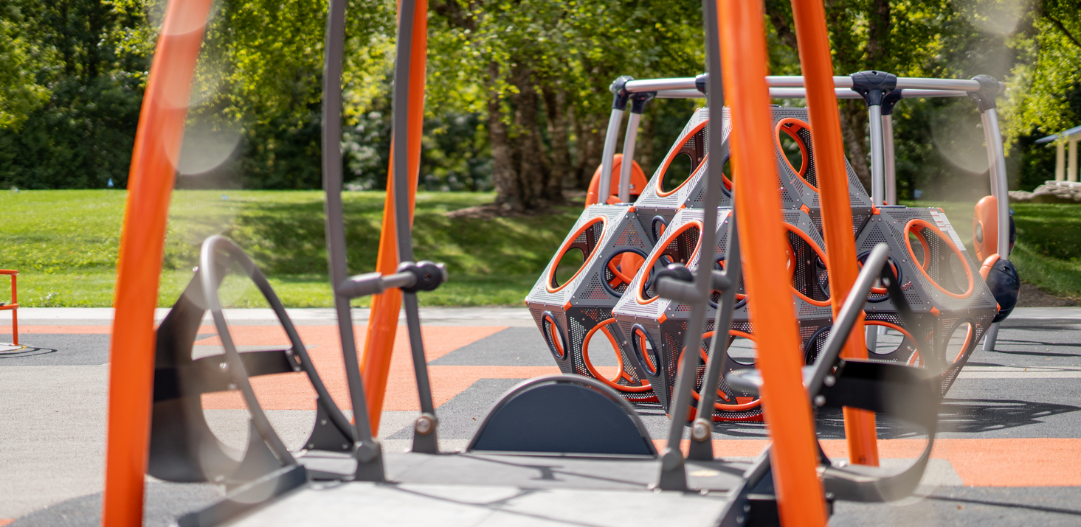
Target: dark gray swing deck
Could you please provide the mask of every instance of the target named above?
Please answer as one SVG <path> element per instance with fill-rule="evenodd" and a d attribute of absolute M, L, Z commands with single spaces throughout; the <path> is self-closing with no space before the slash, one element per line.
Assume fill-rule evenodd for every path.
<path fill-rule="evenodd" d="M 158 330 L 149 474 L 165 481 L 222 483 L 231 490 L 225 500 L 177 519 L 181 526 L 238 525 L 576 525 L 629 527 L 662 525 L 779 525 L 768 449 L 753 461 L 727 461 L 714 456 L 709 415 L 692 423 L 688 456 L 673 447 L 658 453 L 633 407 L 614 391 L 596 380 L 575 376 L 549 376 L 522 382 L 499 399 L 464 452 L 448 453 L 438 450 L 438 428 L 420 333 L 417 293 L 435 289 L 448 278 L 441 264 L 414 261 L 408 215 L 406 126 L 409 65 L 406 59 L 395 64 L 393 177 L 400 272 L 385 276 L 377 273 L 348 277 L 341 193 L 340 135 L 341 77 L 346 0 L 331 0 L 328 14 L 325 67 L 323 160 L 329 264 L 354 420 L 350 421 L 330 397 L 288 315 L 264 276 L 239 247 L 219 236 L 203 243 L 199 270 Z M 859 407 L 910 422 L 925 430 L 929 440 L 921 456 L 904 468 L 836 467 L 821 453 L 819 471 L 828 500 L 885 501 L 910 496 L 923 474 L 933 445 L 940 393 L 938 377 L 927 371 L 894 364 L 845 361 L 838 356 L 876 281 L 904 306 L 904 295 L 888 270 L 886 246 L 878 246 L 868 258 L 815 364 L 804 368 L 804 383 L 815 407 Z M 422 413 L 415 423 L 412 453 L 386 453 L 372 436 L 351 324 L 350 299 L 398 287 L 402 294 Z M 232 266 L 238 266 L 262 292 L 291 341 L 288 350 L 237 353 L 217 295 L 222 280 Z M 251 389 L 251 376 L 304 371 L 317 395 L 317 419 L 303 450 L 289 452 L 270 424 Z M 715 328 L 727 335 L 740 271 L 738 235 L 729 237 L 729 267 L 724 271 L 674 269 L 657 274 L 662 296 L 695 298 L 690 327 L 704 328 L 707 297 L 696 292 L 722 289 Z M 250 413 L 251 432 L 247 449 L 241 453 L 222 444 L 207 427 L 200 400 L 202 393 L 239 389 Z M 701 407 L 713 407 L 727 344 L 725 339 L 713 339 L 705 366 Z M 210 311 L 225 350 L 224 355 L 192 359 L 192 348 L 202 317 Z M 413 0 L 401 0 L 396 56 L 410 57 L 415 6 Z M 715 1 L 704 1 L 710 72 L 720 72 Z M 688 408 L 697 368 L 680 367 L 672 407 Z M 762 381 L 753 369 L 728 374 L 726 382 L 756 392 Z M 702 247 L 715 246 L 717 208 L 705 208 Z M 723 107 L 722 79 L 718 73 L 707 78 L 710 106 Z M 686 423 L 676 418 L 669 429 L 668 445 L 680 444 Z M 711 150 L 722 152 L 721 130 L 710 130 Z M 709 184 L 706 203 L 719 203 L 720 185 Z M 710 166 L 707 178 L 720 182 L 721 166 Z M 693 330 L 687 332 L 687 347 L 697 345 Z"/>

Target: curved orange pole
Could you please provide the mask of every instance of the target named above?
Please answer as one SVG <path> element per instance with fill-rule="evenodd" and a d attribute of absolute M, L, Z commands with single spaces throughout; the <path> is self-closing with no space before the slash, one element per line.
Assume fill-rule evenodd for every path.
<path fill-rule="evenodd" d="M 373 297 L 367 334 L 361 361 L 361 367 L 373 436 L 378 434 L 402 299 L 399 289 L 391 289 L 384 293 Z M 427 0 L 417 0 L 415 10 L 415 24 L 412 43 L 409 97 L 408 148 L 410 179 L 410 218 L 412 222 L 417 187 L 423 126 L 427 40 Z M 394 205 L 393 186 L 389 184 L 393 177 L 393 161 L 388 171 L 388 181 L 376 271 L 385 274 L 397 272 L 398 263 L 396 232 L 394 224 Z M 393 147 L 389 158 L 393 160 Z"/>
<path fill-rule="evenodd" d="M 830 295 L 834 317 L 836 318 L 859 273 L 856 257 L 849 193 L 838 107 L 833 78 L 833 68 L 824 7 L 821 0 L 792 0 L 801 66 L 804 77 L 814 141 L 826 250 L 830 263 Z M 875 466 L 879 464 L 874 412 L 845 408 L 843 412 L 851 463 Z M 854 327 L 842 351 L 842 358 L 868 359 L 862 315 Z"/>
<path fill-rule="evenodd" d="M 144 96 L 129 175 L 125 219 L 120 243 L 114 320 L 112 332 L 105 485 L 102 523 L 107 526 L 140 526 L 143 518 L 143 484 L 147 460 L 152 394 L 155 342 L 154 321 L 168 209 L 176 171 L 174 163 L 180 152 L 192 80 L 212 0 L 171 0 L 168 5 Z"/>
<path fill-rule="evenodd" d="M 720 0 L 719 20 L 725 95 L 732 109 L 733 131 L 731 145 L 734 171 L 744 174 L 756 174 L 755 178 L 740 178 L 735 194 L 736 208 L 743 219 L 738 222 L 740 239 L 752 241 L 743 248 L 745 283 L 748 296 L 758 299 L 751 312 L 752 323 L 757 327 L 770 329 L 758 335 L 760 355 L 758 364 L 763 380 L 761 395 L 765 417 L 773 444 L 771 451 L 772 470 L 782 524 L 786 526 L 823 526 L 827 522 L 822 486 L 817 476 L 815 436 L 808 395 L 802 384 L 800 341 L 791 302 L 790 282 L 777 279 L 786 275 L 785 248 L 788 244 L 784 234 L 773 141 L 766 74 L 768 61 L 761 2 L 741 0 Z"/>

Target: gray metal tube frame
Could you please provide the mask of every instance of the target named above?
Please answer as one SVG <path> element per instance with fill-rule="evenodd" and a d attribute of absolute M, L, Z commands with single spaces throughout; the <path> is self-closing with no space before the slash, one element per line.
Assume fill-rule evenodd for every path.
<path fill-rule="evenodd" d="M 906 99 L 923 98 L 946 98 L 967 97 L 969 92 L 958 90 L 905 89 L 902 93 L 902 98 Z M 705 98 L 704 94 L 695 89 L 674 89 L 657 91 L 656 98 L 676 99 Z M 771 98 L 784 99 L 801 99 L 806 98 L 806 90 L 801 87 L 773 87 L 769 89 Z M 861 99 L 862 96 L 848 88 L 835 88 L 835 94 L 838 99 Z"/>
<path fill-rule="evenodd" d="M 680 450 L 685 420 L 683 413 L 688 408 L 696 379 L 699 347 L 704 326 L 712 274 L 712 256 L 709 251 L 716 246 L 718 209 L 721 193 L 722 166 L 719 162 L 708 165 L 706 176 L 706 186 L 698 267 L 694 274 L 695 288 L 703 293 L 702 300 L 692 306 L 681 354 L 677 362 L 677 376 L 669 411 L 671 418 L 667 444 L 661 456 L 661 469 L 657 486 L 663 490 L 688 490 L 684 458 Z M 717 9 L 717 1 L 703 0 L 705 35 L 707 50 L 707 71 L 711 72 L 708 82 L 707 96 L 710 108 L 719 113 L 724 103 Z M 710 119 L 708 146 L 711 151 L 720 153 L 724 147 L 721 119 Z"/>
<path fill-rule="evenodd" d="M 877 207 L 882 207 L 885 190 L 885 183 L 883 153 L 883 137 L 881 105 L 873 104 L 868 106 L 869 117 L 872 183 L 872 203 Z"/>
<path fill-rule="evenodd" d="M 883 140 L 883 157 L 885 165 L 885 202 L 891 205 L 898 205 L 897 198 L 894 143 L 894 138 L 892 122 L 892 114 L 882 116 L 881 120 Z"/>
<path fill-rule="evenodd" d="M 996 109 L 992 108 L 982 112 L 981 117 L 987 144 L 991 178 L 991 187 L 992 195 L 996 197 L 998 211 L 997 220 L 998 236 L 996 249 L 1000 258 L 1009 260 L 1009 215 L 1008 182 L 1005 166 L 1004 151 L 997 115 Z M 987 332 L 984 338 L 983 350 L 992 352 L 995 348 L 1000 323 L 993 323 Z"/>
<path fill-rule="evenodd" d="M 611 180 L 611 175 L 615 150 L 624 111 L 613 107 L 606 134 L 602 152 L 602 157 L 601 174 L 597 190 L 598 204 L 606 204 L 610 194 Z"/>
<path fill-rule="evenodd" d="M 348 278 L 345 238 L 341 192 L 342 187 L 341 138 L 341 82 L 344 50 L 346 9 L 348 0 L 330 0 L 327 22 L 324 66 L 322 158 L 323 183 L 326 196 L 325 207 L 326 236 L 329 272 L 333 292 Z M 358 461 L 356 479 L 361 480 L 384 480 L 380 445 L 373 439 L 364 389 L 357 358 L 349 298 L 335 293 L 335 304 L 350 400 L 354 414 L 353 425 L 355 438 L 354 455 Z"/>
<path fill-rule="evenodd" d="M 631 110 L 629 114 L 628 122 L 622 154 L 623 154 L 619 183 L 619 199 L 621 203 L 630 203 L 630 185 L 636 139 L 642 115 Z"/>
<path fill-rule="evenodd" d="M 898 77 L 896 88 L 908 90 L 952 91 L 971 92 L 978 91 L 981 87 L 978 81 L 967 79 L 947 79 Z M 695 88 L 695 78 L 691 77 L 679 78 L 644 79 L 627 82 L 625 89 L 631 93 L 656 91 L 660 92 L 678 90 L 689 90 Z M 772 88 L 803 88 L 805 84 L 804 76 L 766 76 L 767 84 Z M 852 88 L 852 79 L 847 76 L 833 76 L 834 83 L 836 88 Z M 1000 82 L 1000 91 L 1006 86 Z"/>
<path fill-rule="evenodd" d="M 729 282 L 728 287 L 723 290 L 715 312 L 714 333 L 707 356 L 702 385 L 699 395 L 698 409 L 692 429 L 692 439 L 689 446 L 688 458 L 698 460 L 713 460 L 712 435 L 700 439 L 695 437 L 693 432 L 696 428 L 704 426 L 713 431 L 712 415 L 725 357 L 728 353 L 729 335 L 738 286 L 738 280 L 741 275 L 741 259 L 738 230 L 736 228 L 736 217 L 733 212 L 729 221 L 729 236 L 725 253 L 726 266 L 723 273 Z M 724 152 L 719 158 L 724 159 L 728 153 Z"/>
<path fill-rule="evenodd" d="M 393 139 L 394 145 L 393 170 L 394 208 L 399 262 L 413 262 L 414 258 L 411 236 L 411 226 L 409 206 L 409 179 L 414 176 L 408 170 L 408 138 L 410 73 L 412 45 L 415 17 L 415 0 L 399 0 L 399 11 L 392 114 L 393 118 Z M 402 291 L 403 303 L 422 415 L 416 421 L 412 447 L 413 452 L 438 453 L 437 424 L 420 327 L 418 300 L 414 292 Z"/>

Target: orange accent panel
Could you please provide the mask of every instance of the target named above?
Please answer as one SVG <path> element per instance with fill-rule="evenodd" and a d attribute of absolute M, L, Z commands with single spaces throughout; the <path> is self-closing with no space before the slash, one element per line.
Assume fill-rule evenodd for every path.
<path fill-rule="evenodd" d="M 4 305 L 0 305 L 0 310 L 8 310 L 12 311 L 12 331 L 13 339 L 12 344 L 19 346 L 18 316 L 17 314 L 19 306 L 17 296 L 17 280 L 18 270 L 4 270 L 0 269 L 0 275 L 6 275 L 10 276 L 11 302 Z"/>
<path fill-rule="evenodd" d="M 612 174 L 610 181 L 610 193 L 606 200 L 607 204 L 619 203 L 619 191 L 623 154 L 618 153 L 613 155 Z M 648 183 L 646 176 L 638 163 L 632 159 L 630 197 L 634 198 L 641 193 Z M 593 175 L 588 189 L 585 203 L 585 207 L 598 204 L 598 190 L 602 167 L 598 166 Z"/>
<path fill-rule="evenodd" d="M 793 311 L 789 283 L 775 278 L 785 275 L 784 249 L 787 244 L 780 212 L 779 179 L 776 168 L 770 102 L 766 80 L 768 62 L 762 3 L 739 0 L 720 0 L 718 23 L 722 54 L 724 90 L 732 111 L 731 153 L 734 172 L 755 175 L 751 178 L 739 178 L 740 191 L 735 193 L 736 207 L 747 220 L 738 222 L 739 234 L 746 243 L 743 250 L 746 292 L 759 303 L 751 313 L 752 321 L 758 329 L 759 355 L 757 364 L 764 381 L 761 394 L 769 434 L 774 446 L 771 450 L 774 483 L 777 494 L 780 519 L 785 526 L 824 526 L 827 520 L 821 482 L 817 478 L 815 435 L 807 393 L 802 384 L 801 357 L 789 351 L 799 349 L 800 341 Z M 847 235 L 852 238 L 850 225 Z"/>
<path fill-rule="evenodd" d="M 940 312 L 937 307 L 932 307 L 930 311 L 933 316 L 939 316 Z"/>
<path fill-rule="evenodd" d="M 108 527 L 142 525 L 144 480 L 147 459 L 152 393 L 154 352 L 154 310 L 156 306 L 168 209 L 176 171 L 174 161 L 179 157 L 193 76 L 212 0 L 169 1 L 156 48 L 143 100 L 130 167 L 124 224 L 120 244 L 111 349 L 104 500 L 102 523 Z"/>
<path fill-rule="evenodd" d="M 1001 257 L 996 253 L 988 256 L 984 260 L 979 271 L 979 273 L 984 280 L 986 280 L 993 266 Z"/>
<path fill-rule="evenodd" d="M 373 435 L 377 434 L 383 406 L 391 357 L 402 299 L 400 290 L 392 289 L 382 294 L 373 296 L 367 337 L 360 365 Z M 410 60 L 409 115 L 407 127 L 407 147 L 408 153 L 410 222 L 412 223 L 419 170 L 423 119 L 427 46 L 427 0 L 417 0 L 415 7 L 413 38 Z M 397 271 L 398 260 L 394 214 L 393 185 L 388 184 L 387 188 L 376 271 L 385 274 L 391 274 Z M 393 180 L 393 160 L 388 169 L 388 182 Z M 390 159 L 394 158 L 392 145 Z"/>
<path fill-rule="evenodd" d="M 982 260 L 991 255 L 999 252 L 999 201 L 992 195 L 987 195 L 976 203 L 976 210 L 972 217 L 972 243 L 975 247 L 977 259 Z M 976 240 L 976 226 L 984 228 L 984 241 L 980 242 Z"/>
<path fill-rule="evenodd" d="M 801 66 L 805 81 L 811 125 L 815 131 L 814 145 L 818 187 L 823 217 L 823 230 L 827 254 L 834 264 L 830 270 L 830 295 L 835 319 L 858 276 L 847 176 L 838 107 L 833 79 L 834 71 L 823 2 L 816 0 L 792 0 L 792 7 L 798 43 Z M 849 443 L 852 463 L 878 466 L 876 425 L 873 413 L 845 408 L 844 412 L 846 437 Z M 842 358 L 867 359 L 862 315 L 852 331 L 842 353 Z"/>

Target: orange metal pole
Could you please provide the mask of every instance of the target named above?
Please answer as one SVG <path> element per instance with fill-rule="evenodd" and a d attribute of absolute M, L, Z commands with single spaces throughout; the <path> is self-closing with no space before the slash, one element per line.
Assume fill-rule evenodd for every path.
<path fill-rule="evenodd" d="M 378 434 L 379 427 L 402 299 L 400 291 L 392 289 L 384 293 L 373 297 L 368 329 L 361 362 L 361 368 L 369 410 L 372 433 Z M 427 0 L 417 0 L 416 5 L 411 61 L 409 97 L 408 147 L 410 179 L 410 219 L 412 222 L 418 179 L 423 124 L 427 41 Z M 393 178 L 393 161 L 388 169 L 388 181 L 376 271 L 385 274 L 396 273 L 398 262 L 396 235 L 394 223 L 394 203 L 393 188 L 389 183 Z M 393 146 L 389 157 L 393 160 Z"/>
<path fill-rule="evenodd" d="M 152 393 L 155 340 L 154 321 L 168 209 L 176 171 L 173 160 L 177 159 L 181 147 L 191 83 L 207 18 L 213 0 L 172 0 L 168 5 L 144 96 L 129 175 L 125 220 L 120 244 L 114 320 L 112 332 L 103 526 L 140 526 L 143 518 L 143 484 L 147 459 Z"/>
<path fill-rule="evenodd" d="M 11 277 L 12 303 L 14 305 L 12 312 L 13 344 L 17 346 L 19 345 L 18 334 L 18 330 L 17 313 L 18 309 L 17 290 L 17 270 Z"/>
<path fill-rule="evenodd" d="M 823 226 L 830 276 L 829 285 L 833 313 L 836 318 L 858 275 L 851 211 L 838 107 L 833 79 L 833 68 L 824 7 L 821 0 L 792 0 L 802 71 L 804 76 L 811 123 L 814 134 L 815 154 L 819 177 L 819 189 L 823 218 Z M 843 411 L 850 461 L 854 464 L 877 466 L 879 464 L 875 416 L 873 412 L 844 407 Z M 865 342 L 863 317 L 861 316 L 854 327 L 842 352 L 843 358 L 868 359 L 868 353 Z"/>
<path fill-rule="evenodd" d="M 732 109 L 733 137 L 731 144 L 733 168 L 737 173 L 757 175 L 752 178 L 740 178 L 735 194 L 736 208 L 742 220 L 737 223 L 741 239 L 750 241 L 743 246 L 746 293 L 756 300 L 751 312 L 752 322 L 758 329 L 759 368 L 763 377 L 762 402 L 772 444 L 771 463 L 781 521 L 784 526 L 824 526 L 827 519 L 822 487 L 818 479 L 814 429 L 809 400 L 801 378 L 802 356 L 789 283 L 778 278 L 786 276 L 785 248 L 787 244 L 780 215 L 779 179 L 775 163 L 767 83 L 767 57 L 762 5 L 759 1 L 720 0 L 719 18 L 725 95 Z"/>

